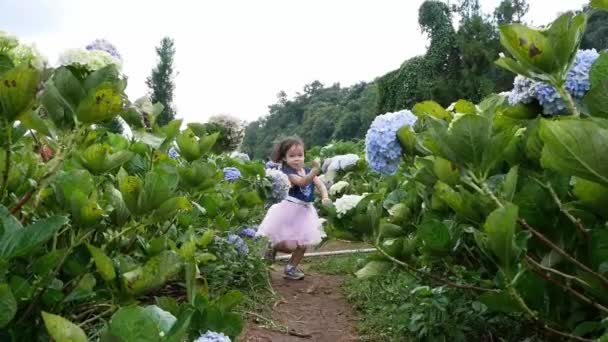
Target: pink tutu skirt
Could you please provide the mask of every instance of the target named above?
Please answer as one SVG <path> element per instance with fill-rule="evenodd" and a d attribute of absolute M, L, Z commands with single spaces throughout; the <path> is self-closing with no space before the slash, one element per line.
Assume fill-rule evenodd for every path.
<path fill-rule="evenodd" d="M 318 245 L 326 235 L 322 227 L 322 222 L 312 204 L 295 203 L 288 200 L 285 200 L 270 207 L 264 219 L 258 228 L 257 235 L 268 237 L 273 246 L 285 241 L 294 242 L 301 246 L 311 246 Z"/>

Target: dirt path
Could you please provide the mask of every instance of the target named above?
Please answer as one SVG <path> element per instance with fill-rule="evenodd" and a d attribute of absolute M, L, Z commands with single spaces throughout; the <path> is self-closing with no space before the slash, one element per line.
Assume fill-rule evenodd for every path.
<path fill-rule="evenodd" d="M 344 277 L 307 272 L 307 277 L 299 281 L 290 281 L 282 278 L 282 266 L 277 264 L 272 273 L 272 285 L 280 299 L 275 305 L 272 316 L 275 326 L 262 317 L 248 323 L 245 332 L 239 340 L 250 342 L 258 342 L 323 341 L 356 341 L 356 316 L 342 295 L 340 287 Z"/>
<path fill-rule="evenodd" d="M 302 267 L 307 275 L 305 279 L 298 281 L 285 280 L 282 276 L 283 264 L 279 262 L 273 266 L 272 277 L 272 285 L 280 300 L 274 306 L 270 323 L 266 317 L 256 317 L 248 323 L 244 333 L 238 340 L 246 342 L 300 342 L 304 341 L 335 342 L 357 341 L 356 327 L 357 319 L 356 314 L 342 295 L 341 286 L 344 280 L 344 276 L 322 274 L 308 271 L 305 260 Z M 323 251 L 331 251 L 364 248 L 368 246 L 360 243 L 352 243 L 341 241 L 331 241 L 318 249 L 310 252 Z"/>

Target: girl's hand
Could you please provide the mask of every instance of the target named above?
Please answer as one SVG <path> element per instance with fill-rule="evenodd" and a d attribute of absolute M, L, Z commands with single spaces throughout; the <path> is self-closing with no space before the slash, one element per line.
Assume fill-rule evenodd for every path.
<path fill-rule="evenodd" d="M 320 164 L 320 160 L 317 158 L 312 161 L 312 167 L 318 169 L 320 169 L 321 165 Z"/>

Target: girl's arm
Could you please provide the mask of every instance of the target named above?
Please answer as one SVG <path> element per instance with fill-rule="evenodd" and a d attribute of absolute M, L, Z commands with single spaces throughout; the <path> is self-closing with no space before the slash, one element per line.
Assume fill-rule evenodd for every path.
<path fill-rule="evenodd" d="M 328 193 L 327 189 L 324 183 L 318 178 L 320 177 L 314 177 L 314 179 L 313 180 L 316 187 L 319 191 L 321 195 L 322 202 L 325 202 L 329 200 Z"/>
<path fill-rule="evenodd" d="M 290 181 L 293 185 L 302 186 L 306 186 L 312 183 L 319 173 L 319 169 L 317 167 L 313 167 L 309 173 L 304 176 L 302 176 L 294 174 L 289 174 L 288 177 Z"/>

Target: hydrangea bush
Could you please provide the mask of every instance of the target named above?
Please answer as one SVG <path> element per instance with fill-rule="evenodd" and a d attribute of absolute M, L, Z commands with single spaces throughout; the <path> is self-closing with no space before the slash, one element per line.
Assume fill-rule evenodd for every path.
<path fill-rule="evenodd" d="M 265 173 L 267 178 L 271 181 L 271 188 L 270 192 L 268 196 L 268 200 L 272 203 L 277 203 L 281 201 L 286 197 L 291 186 L 291 184 L 287 175 L 281 171 L 274 169 L 266 169 Z"/>

